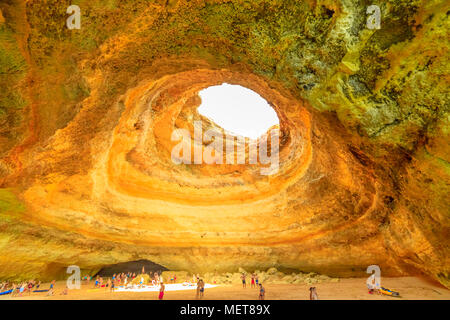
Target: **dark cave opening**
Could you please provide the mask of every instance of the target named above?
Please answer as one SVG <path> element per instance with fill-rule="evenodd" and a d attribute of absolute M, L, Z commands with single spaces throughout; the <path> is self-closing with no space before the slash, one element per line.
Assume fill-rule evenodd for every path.
<path fill-rule="evenodd" d="M 160 273 L 164 271 L 168 271 L 169 270 L 165 267 L 151 261 L 142 259 L 144 260 L 131 261 L 119 263 L 105 266 L 94 276 L 98 275 L 104 277 L 111 277 L 115 274 L 122 273 L 127 273 L 129 272 L 139 274 L 141 273 L 144 267 L 145 273 L 153 272 L 151 273 L 156 272 Z"/>

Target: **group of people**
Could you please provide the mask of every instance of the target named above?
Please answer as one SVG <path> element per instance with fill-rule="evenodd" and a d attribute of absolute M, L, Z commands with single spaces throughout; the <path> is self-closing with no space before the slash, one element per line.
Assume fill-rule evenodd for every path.
<path fill-rule="evenodd" d="M 140 275 L 132 272 L 114 274 L 110 279 L 109 277 L 105 283 L 104 278 L 97 274 L 94 285 L 94 288 L 100 288 L 104 287 L 106 291 L 109 287 L 110 292 L 114 292 L 116 287 L 122 286 L 126 288 L 131 288 L 136 287 L 141 288 L 146 285 L 150 285 L 150 283 L 145 283 L 144 275 L 146 275 L 144 267 Z M 162 300 L 164 296 L 165 288 L 161 272 L 151 272 L 148 274 L 151 280 L 151 285 L 160 287 L 159 295 L 159 299 Z M 92 278 L 92 277 L 88 275 L 82 278 L 85 280 L 88 285 Z M 133 282 L 139 275 L 140 276 L 139 283 L 139 285 L 133 283 Z M 176 282 L 176 275 L 172 275 L 171 282 Z"/>
<path fill-rule="evenodd" d="M 251 287 L 253 288 L 258 287 L 259 279 L 258 275 L 256 273 L 252 273 L 251 276 Z M 246 288 L 246 275 L 247 274 L 243 273 L 241 275 L 242 284 L 243 288 Z"/>
<path fill-rule="evenodd" d="M 40 288 L 41 282 L 37 282 L 37 281 L 33 279 L 34 280 L 24 281 L 20 283 L 10 283 L 9 281 L 3 282 L 0 285 L 0 292 L 3 292 L 11 290 L 11 296 L 21 296 L 25 294 L 31 295 L 33 289 L 36 290 Z"/>
<path fill-rule="evenodd" d="M 132 277 L 133 279 L 137 276 L 134 274 L 129 274 L 122 273 L 118 274 L 114 274 L 110 279 L 109 277 L 105 283 L 104 278 L 98 275 L 97 275 L 95 280 L 94 287 L 95 288 L 100 288 L 104 287 L 106 291 L 108 289 L 112 292 L 114 292 L 115 288 L 122 283 L 126 285 L 128 280 L 128 279 Z M 87 283 L 88 285 L 91 279 L 92 281 L 92 277 L 88 276 L 83 277 Z"/>
<path fill-rule="evenodd" d="M 251 276 L 251 288 L 258 288 L 259 286 L 259 300 L 264 300 L 265 298 L 265 289 L 262 284 L 263 283 L 259 283 L 259 278 L 257 274 L 256 273 L 252 273 Z M 244 288 L 246 288 L 246 275 L 244 272 L 241 274 L 242 286 Z"/>
<path fill-rule="evenodd" d="M 259 300 L 264 300 L 265 298 L 265 289 L 262 284 L 263 283 L 259 283 L 259 278 L 257 274 L 252 272 L 251 277 L 251 286 L 252 288 L 259 287 Z M 310 300 L 319 300 L 316 287 L 310 287 Z M 242 286 L 244 288 L 246 288 L 246 275 L 247 274 L 243 273 L 241 274 Z"/>
<path fill-rule="evenodd" d="M 94 285 L 94 288 L 100 288 L 104 287 L 106 291 L 108 288 L 113 291 L 119 286 L 129 287 L 133 287 L 132 283 L 136 278 L 136 277 L 140 276 L 139 287 L 141 288 L 145 285 L 150 284 L 150 283 L 145 283 L 144 277 L 145 273 L 138 275 L 135 273 L 128 272 L 126 273 L 121 273 L 113 274 L 111 278 L 108 278 L 105 283 L 104 278 L 97 274 Z M 160 285 L 163 281 L 162 276 L 160 272 L 149 273 L 149 274 L 151 281 L 151 286 Z M 83 278 L 87 284 L 92 280 L 91 276 L 87 275 Z M 176 281 L 176 275 L 171 280 L 172 282 Z"/>
<path fill-rule="evenodd" d="M 196 298 L 198 299 L 200 298 L 201 300 L 204 296 L 205 286 L 205 281 L 204 283 L 203 279 L 199 279 L 197 283 L 197 287 Z"/>
<path fill-rule="evenodd" d="M 51 296 L 55 294 L 54 288 L 55 284 L 55 279 L 50 284 L 49 289 L 40 289 L 41 285 L 41 281 L 37 281 L 33 279 L 33 280 L 26 281 L 19 283 L 11 283 L 7 281 L 0 284 L 0 292 L 5 292 L 10 291 L 11 297 L 20 297 L 26 294 L 31 295 L 32 292 L 47 292 L 47 296 Z M 68 289 L 67 287 L 59 294 L 64 295 L 68 295 Z"/>
<path fill-rule="evenodd" d="M 139 287 L 145 286 L 144 279 L 145 272 L 143 267 L 141 275 L 131 272 L 115 274 L 105 282 L 102 276 L 96 275 L 94 288 L 105 288 L 106 291 L 109 288 L 111 292 L 114 292 L 115 288 L 119 286 L 130 287 L 135 287 L 132 283 L 136 277 L 140 276 Z M 8 282 L 8 281 L 0 283 L 0 292 L 11 291 L 11 297 L 20 296 L 26 293 L 30 296 L 32 292 L 47 292 L 47 296 L 55 295 L 55 280 L 52 281 L 48 290 L 39 290 L 42 281 L 29 280 L 18 284 Z M 159 286 L 159 300 L 163 300 L 165 288 L 161 272 L 149 272 L 152 286 Z M 205 288 L 205 281 L 198 275 L 194 274 L 192 284 L 189 282 L 190 285 L 197 285 L 196 298 L 201 300 L 204 296 Z M 251 273 L 251 288 L 259 288 L 259 300 L 265 300 L 265 290 L 256 273 Z M 367 282 L 370 294 L 376 290 L 377 285 L 374 278 Z M 318 296 L 316 287 L 310 287 L 310 300 L 318 300 Z M 93 280 L 93 276 L 85 275 L 82 279 L 87 285 Z M 241 278 L 243 288 L 246 288 L 246 274 L 242 273 Z M 169 280 L 173 283 L 177 282 L 175 273 Z M 59 294 L 64 295 L 68 294 L 68 286 Z"/>

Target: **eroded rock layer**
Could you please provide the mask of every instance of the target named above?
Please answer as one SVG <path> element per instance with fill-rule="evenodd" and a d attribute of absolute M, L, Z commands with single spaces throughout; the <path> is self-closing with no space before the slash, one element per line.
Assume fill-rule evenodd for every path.
<path fill-rule="evenodd" d="M 234 272 L 240 267 L 250 270 L 278 267 L 338 276 L 361 276 L 369 265 L 378 264 L 384 275 L 424 274 L 449 287 L 449 187 L 450 181 L 448 44 L 449 4 L 444 1 L 388 1 L 381 3 L 381 29 L 367 29 L 367 1 L 106 1 L 78 1 L 82 14 L 81 30 L 68 30 L 66 25 L 68 1 L 26 1 L 12 0 L 0 3 L 0 278 L 49 278 L 63 275 L 68 264 L 94 272 L 110 264 L 147 259 L 172 270 Z M 191 144 L 204 150 L 207 146 L 194 138 L 194 121 L 202 120 L 204 130 L 224 131 L 197 113 L 200 89 L 223 83 L 239 84 L 257 92 L 273 106 L 280 120 L 279 170 L 270 175 L 261 175 L 262 164 L 175 164 L 170 154 L 177 143 L 171 139 L 175 129 L 185 129 L 192 134 Z"/>

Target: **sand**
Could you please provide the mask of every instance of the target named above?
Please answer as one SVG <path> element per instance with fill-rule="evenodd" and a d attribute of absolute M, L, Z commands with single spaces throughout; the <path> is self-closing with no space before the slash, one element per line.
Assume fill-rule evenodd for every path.
<path fill-rule="evenodd" d="M 396 278 L 382 278 L 382 286 L 400 292 L 401 297 L 397 298 L 373 294 L 368 294 L 366 287 L 366 278 L 359 278 L 343 279 L 339 282 L 327 282 L 314 285 L 321 300 L 335 299 L 344 300 L 416 300 L 420 299 L 429 300 L 450 300 L 450 290 L 439 285 L 420 278 L 412 277 L 398 277 Z M 97 300 L 101 299 L 108 300 L 158 300 L 158 292 L 111 292 L 102 288 L 98 290 L 92 290 L 94 284 L 93 280 L 90 284 L 83 284 L 80 290 L 69 290 L 69 295 L 60 295 L 65 285 L 65 281 L 56 282 L 55 296 L 46 297 L 46 293 L 32 293 L 31 296 L 14 297 L 10 295 L 0 296 L 0 300 L 26 300 L 30 299 L 37 300 L 43 299 L 50 300 L 66 299 L 71 300 Z M 207 288 L 203 300 L 258 300 L 258 289 L 249 287 L 244 288 L 240 285 L 218 285 L 217 287 Z M 280 299 L 293 300 L 309 300 L 309 285 L 301 284 L 265 284 L 266 300 L 276 300 Z M 196 298 L 195 286 L 192 290 L 167 291 L 164 296 L 164 300 L 192 300 Z M 49 288 L 49 284 L 44 284 L 40 287 L 44 289 Z"/>
<path fill-rule="evenodd" d="M 145 285 L 141 287 L 137 286 L 133 288 L 128 288 L 120 287 L 116 289 L 116 292 L 159 292 L 161 286 L 157 285 Z M 188 286 L 181 283 L 176 283 L 172 284 L 166 284 L 165 287 L 165 292 L 172 291 L 182 291 L 189 290 L 191 291 L 196 289 L 195 285 Z M 217 287 L 217 285 L 207 284 L 205 284 L 205 289 L 216 287 Z"/>

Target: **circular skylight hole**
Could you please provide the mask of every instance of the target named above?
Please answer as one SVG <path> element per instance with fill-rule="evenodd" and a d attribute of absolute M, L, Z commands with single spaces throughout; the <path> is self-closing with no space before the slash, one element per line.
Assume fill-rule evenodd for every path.
<path fill-rule="evenodd" d="M 245 87 L 223 83 L 223 84 L 209 87 L 199 92 L 202 102 L 198 109 L 198 113 L 208 118 L 227 131 L 236 135 L 256 139 L 267 132 L 272 127 L 279 124 L 279 120 L 275 111 L 268 103 L 268 102 L 257 93 Z"/>

